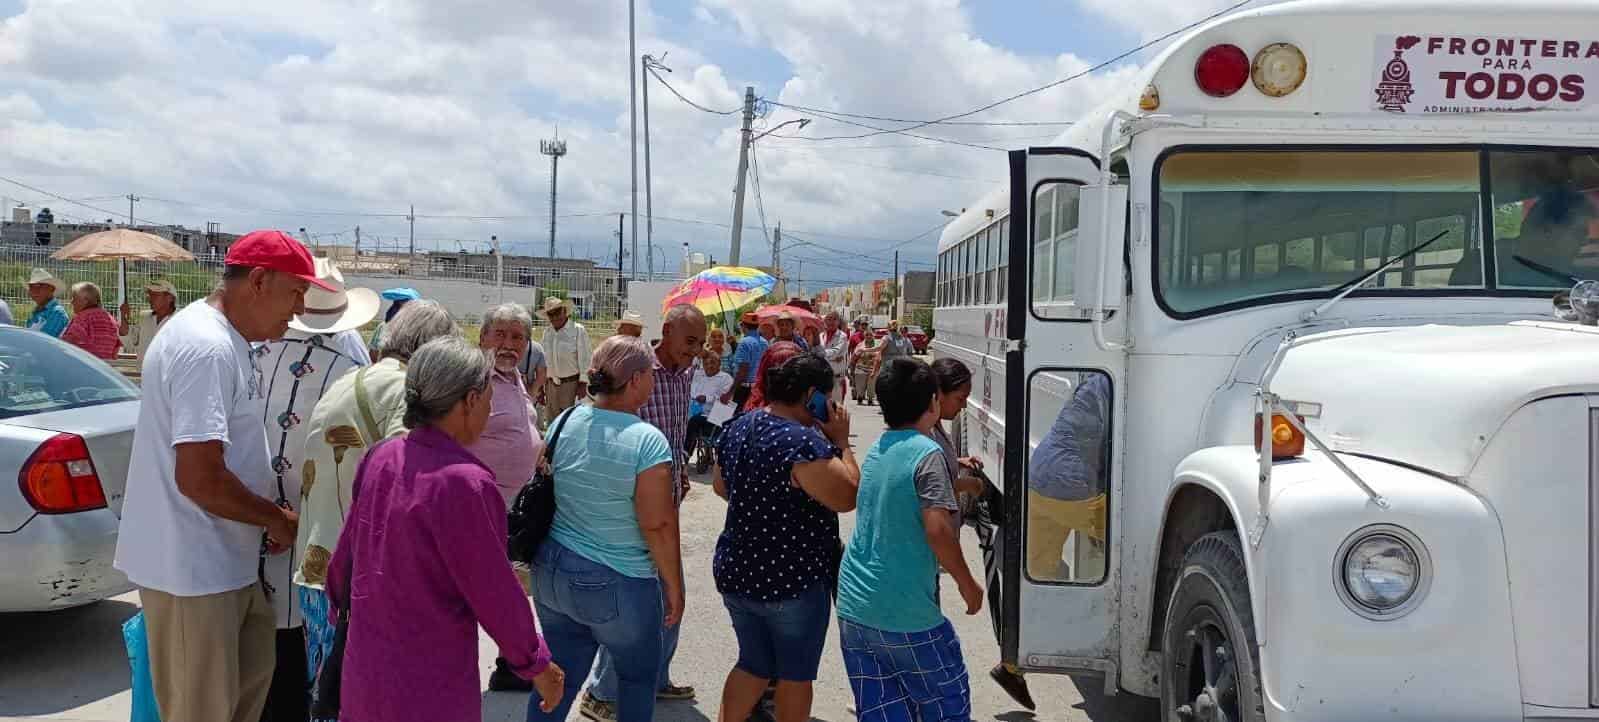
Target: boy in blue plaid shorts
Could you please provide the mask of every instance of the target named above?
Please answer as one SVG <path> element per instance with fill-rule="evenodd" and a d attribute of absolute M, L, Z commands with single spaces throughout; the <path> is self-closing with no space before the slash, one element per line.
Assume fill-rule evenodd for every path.
<path fill-rule="evenodd" d="M 939 445 L 928 436 L 939 417 L 936 381 L 929 366 L 911 358 L 897 358 L 883 366 L 876 381 L 876 391 L 888 430 L 871 449 L 862 465 L 855 529 L 840 566 L 837 607 L 844 660 L 861 722 L 901 722 L 970 721 L 971 709 L 968 676 L 955 630 L 940 610 L 935 594 L 939 566 L 954 578 L 970 615 L 980 612 L 984 591 L 970 571 L 959 546 L 955 516 L 959 508 Z"/>

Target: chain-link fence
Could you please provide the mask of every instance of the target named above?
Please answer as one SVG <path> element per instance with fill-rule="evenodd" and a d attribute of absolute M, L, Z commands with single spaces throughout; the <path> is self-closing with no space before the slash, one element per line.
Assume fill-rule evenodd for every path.
<path fill-rule="evenodd" d="M 424 297 L 439 301 L 473 334 L 484 310 L 500 302 L 516 302 L 535 310 L 549 296 L 569 300 L 577 317 L 594 335 L 610 335 L 623 312 L 630 309 L 629 282 L 618 270 L 567 259 L 534 259 L 520 262 L 508 259 L 501 269 L 493 257 L 482 254 L 344 255 L 335 258 L 348 285 L 379 290 L 401 286 L 414 288 Z M 106 307 L 114 310 L 118 284 L 117 262 L 61 261 L 49 258 L 54 248 L 0 245 L 0 298 L 8 303 L 20 323 L 34 307 L 27 293 L 27 281 L 33 269 L 43 268 L 69 285 L 88 280 L 100 286 Z M 221 258 L 211 257 L 185 263 L 132 261 L 127 262 L 127 302 L 134 311 L 146 310 L 144 285 L 159 278 L 171 282 L 178 291 L 180 306 L 203 297 L 214 287 L 222 272 Z M 666 282 L 678 280 L 657 273 L 653 281 Z"/>

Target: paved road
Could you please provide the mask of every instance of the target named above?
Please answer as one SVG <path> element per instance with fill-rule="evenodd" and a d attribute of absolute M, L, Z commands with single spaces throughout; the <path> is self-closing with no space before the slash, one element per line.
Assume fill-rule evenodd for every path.
<path fill-rule="evenodd" d="M 126 722 L 129 718 L 128 669 L 119 624 L 138 611 L 138 596 L 131 594 L 88 607 L 49 614 L 0 615 L 0 720 L 73 720 L 85 722 Z M 693 703 L 662 703 L 655 718 L 664 722 L 706 722 L 715 717 L 722 681 L 736 658 L 736 641 L 710 575 L 710 558 L 725 515 L 725 504 L 711 492 L 708 479 L 701 479 L 685 503 L 682 530 L 689 594 L 681 646 L 674 669 L 674 682 L 696 686 L 701 698 Z M 1029 681 L 1040 710 L 1034 716 L 1013 703 L 985 674 L 999 656 L 986 610 L 973 618 L 961 613 L 958 595 L 947 594 L 945 607 L 959 632 L 973 677 L 974 719 L 1016 722 L 1032 719 L 1051 721 L 1135 722 L 1159 718 L 1149 701 L 1124 695 L 1107 698 L 1098 693 L 1099 680 L 1085 679 L 1080 685 L 1067 677 L 1035 676 Z M 844 709 L 851 699 L 834 631 L 830 629 L 812 716 L 825 722 L 844 722 L 853 718 Z M 485 693 L 484 721 L 511 722 L 525 719 L 526 696 Z M 868 446 L 882 431 L 881 419 L 874 407 L 852 407 L 857 447 Z M 485 636 L 479 646 L 485 684 L 496 649 Z M 969 562 L 980 570 L 980 556 L 969 531 L 963 535 Z M 850 514 L 842 520 L 846 539 L 853 522 Z M 582 719 L 574 709 L 571 720 Z"/>

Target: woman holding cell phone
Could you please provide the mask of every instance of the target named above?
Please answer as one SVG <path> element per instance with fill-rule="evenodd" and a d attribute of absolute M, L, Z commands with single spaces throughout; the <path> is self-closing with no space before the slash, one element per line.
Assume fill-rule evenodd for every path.
<path fill-rule="evenodd" d="M 764 370 L 765 405 L 732 421 L 724 431 L 717 447 L 716 493 L 728 501 L 727 519 L 716 546 L 712 573 L 730 615 L 739 645 L 738 659 L 723 688 L 719 722 L 744 722 L 774 679 L 777 722 L 802 722 L 809 719 L 814 682 L 828 629 L 840 552 L 838 513 L 854 510 L 861 471 L 849 443 L 850 419 L 844 407 L 830 399 L 834 378 L 830 364 L 818 353 L 802 353 Z"/>

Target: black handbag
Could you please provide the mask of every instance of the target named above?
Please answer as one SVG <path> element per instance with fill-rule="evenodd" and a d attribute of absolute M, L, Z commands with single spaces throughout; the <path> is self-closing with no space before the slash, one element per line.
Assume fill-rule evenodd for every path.
<path fill-rule="evenodd" d="M 553 463 L 555 446 L 563 428 L 574 408 L 568 410 L 557 420 L 546 443 L 543 455 L 543 463 L 533 479 L 519 491 L 508 511 L 508 557 L 513 561 L 531 564 L 552 526 L 556 508 L 554 492 Z"/>

